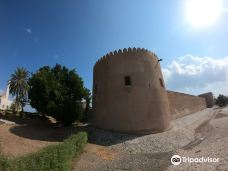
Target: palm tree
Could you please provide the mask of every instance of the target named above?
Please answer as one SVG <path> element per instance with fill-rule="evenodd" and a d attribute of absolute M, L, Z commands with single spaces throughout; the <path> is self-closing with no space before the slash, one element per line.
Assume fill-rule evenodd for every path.
<path fill-rule="evenodd" d="M 10 94 L 11 94 L 16 97 L 15 102 L 15 103 L 17 107 L 17 112 L 18 110 L 18 104 L 20 105 L 19 108 L 21 108 L 22 112 L 24 111 L 23 109 L 26 104 L 28 97 L 28 93 L 29 87 L 28 83 L 29 77 L 29 73 L 26 69 L 22 67 L 23 68 L 18 68 L 13 72 L 15 73 L 11 74 L 11 80 L 10 78 L 8 85 L 9 83 L 9 90 Z"/>

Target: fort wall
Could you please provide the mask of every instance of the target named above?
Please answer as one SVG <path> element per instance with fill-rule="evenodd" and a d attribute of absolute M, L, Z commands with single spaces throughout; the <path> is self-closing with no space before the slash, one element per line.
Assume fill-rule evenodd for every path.
<path fill-rule="evenodd" d="M 166 91 L 165 85 L 162 74 L 160 65 L 160 61 L 156 55 L 156 54 L 145 49 L 137 48 L 129 48 L 112 52 L 111 52 L 99 59 L 94 66 L 93 75 L 93 107 L 92 124 L 96 127 L 103 129 L 129 133 L 150 133 L 161 132 L 169 128 L 171 119 L 178 118 L 202 110 L 211 105 L 211 101 L 212 93 L 200 95 L 202 97 L 171 91 Z"/>
<path fill-rule="evenodd" d="M 197 112 L 206 108 L 206 102 L 205 98 L 191 95 L 177 92 L 171 91 L 167 91 L 169 102 L 170 111 L 171 115 L 171 118 L 174 119 L 196 112 Z"/>
<path fill-rule="evenodd" d="M 206 99 L 206 104 L 208 108 L 210 108 L 214 106 L 214 98 L 212 92 L 207 92 L 209 93 L 200 94 L 199 97 L 202 97 Z"/>

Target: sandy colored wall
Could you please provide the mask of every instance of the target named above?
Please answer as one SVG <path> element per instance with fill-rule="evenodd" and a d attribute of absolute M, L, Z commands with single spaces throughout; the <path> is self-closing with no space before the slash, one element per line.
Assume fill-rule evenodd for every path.
<path fill-rule="evenodd" d="M 206 99 L 206 104 L 208 108 L 210 108 L 214 106 L 214 98 L 212 92 L 207 92 L 209 93 L 200 94 L 199 97 L 202 97 Z"/>
<path fill-rule="evenodd" d="M 187 94 L 176 92 L 171 91 L 167 91 L 169 101 L 169 105 L 172 119 L 178 118 L 191 113 L 197 112 L 206 108 L 206 102 L 205 98 L 200 97 Z"/>
<path fill-rule="evenodd" d="M 100 59 L 94 66 L 93 95 L 93 115 L 92 122 L 96 127 L 104 129 L 124 132 L 139 133 L 161 132 L 169 127 L 170 121 L 168 99 L 165 86 L 161 86 L 160 79 L 164 83 L 159 62 L 155 54 L 143 49 L 137 49 L 127 49 L 109 54 Z M 124 81 L 124 76 L 130 76 L 132 84 L 131 86 L 125 86 Z"/>

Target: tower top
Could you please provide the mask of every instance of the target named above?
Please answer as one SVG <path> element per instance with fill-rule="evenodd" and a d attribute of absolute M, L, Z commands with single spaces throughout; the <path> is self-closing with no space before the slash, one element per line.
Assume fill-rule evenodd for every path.
<path fill-rule="evenodd" d="M 109 58 L 119 55 L 129 53 L 135 53 L 133 54 L 140 53 L 148 53 L 158 59 L 157 55 L 155 53 L 148 50 L 144 48 L 140 48 L 132 47 L 134 48 L 129 47 L 129 48 L 120 49 L 118 50 L 112 51 L 103 56 L 97 60 L 94 66 L 95 68 L 98 64 L 106 62 Z"/>

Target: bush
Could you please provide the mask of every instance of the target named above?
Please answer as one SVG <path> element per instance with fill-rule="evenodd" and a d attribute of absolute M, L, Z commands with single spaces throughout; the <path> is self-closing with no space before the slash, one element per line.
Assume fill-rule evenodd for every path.
<path fill-rule="evenodd" d="M 226 106 L 228 101 L 227 99 L 228 99 L 226 96 L 220 94 L 217 98 L 216 100 L 216 104 L 221 107 Z"/>
<path fill-rule="evenodd" d="M 13 159 L 10 160 L 5 158 L 1 161 L 1 157 L 0 160 L 0 170 L 6 171 L 10 170 L 17 171 L 70 171 L 73 158 L 77 156 L 82 150 L 87 141 L 87 135 L 85 132 L 81 132 L 77 134 L 72 136 L 64 141 L 63 143 L 55 145 L 50 145 L 35 153 L 20 157 Z"/>
<path fill-rule="evenodd" d="M 41 68 L 34 74 L 32 76 L 29 81 L 30 88 L 29 93 L 30 105 L 43 115 L 48 115 L 54 117 L 57 121 L 61 121 L 65 125 L 69 125 L 73 123 L 73 122 L 82 118 L 83 112 L 81 103 L 82 99 L 86 97 L 88 93 L 86 88 L 84 88 L 82 78 L 78 76 L 75 70 L 70 70 L 63 66 L 56 64 L 55 68 L 51 68 L 47 66 Z"/>
<path fill-rule="evenodd" d="M 10 109 L 13 113 L 18 114 L 20 110 L 21 112 L 22 108 L 21 108 L 19 103 L 14 101 L 11 105 L 10 108 Z"/>

